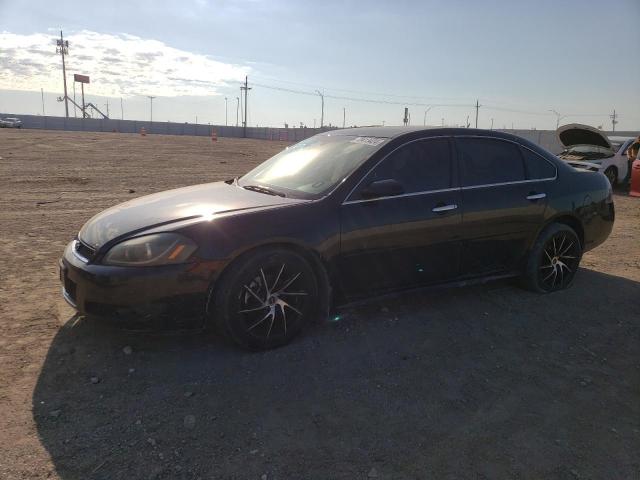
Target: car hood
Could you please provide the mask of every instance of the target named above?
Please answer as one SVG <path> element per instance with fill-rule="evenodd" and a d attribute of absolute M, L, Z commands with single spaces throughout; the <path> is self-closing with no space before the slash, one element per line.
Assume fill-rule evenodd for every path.
<path fill-rule="evenodd" d="M 595 146 L 613 151 L 611 143 L 604 133 L 593 127 L 587 125 L 577 124 L 568 124 L 558 128 L 556 132 L 558 139 L 563 146 L 568 148 L 580 145 Z"/>
<path fill-rule="evenodd" d="M 81 241 L 96 249 L 108 242 L 123 235 L 136 233 L 145 230 L 196 218 L 210 219 L 213 215 L 303 202 L 306 200 L 284 198 L 246 190 L 236 185 L 223 182 L 212 183 L 192 186 L 166 191 L 138 198 L 112 207 L 92 217 L 82 228 L 78 236 Z"/>

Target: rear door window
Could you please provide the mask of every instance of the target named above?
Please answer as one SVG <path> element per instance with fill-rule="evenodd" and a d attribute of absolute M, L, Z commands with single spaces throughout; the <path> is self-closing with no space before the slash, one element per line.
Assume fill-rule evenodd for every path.
<path fill-rule="evenodd" d="M 556 177 L 556 167 L 543 157 L 528 149 L 523 147 L 522 152 L 524 158 L 528 176 L 529 179 L 548 179 Z"/>
<path fill-rule="evenodd" d="M 458 138 L 456 142 L 461 162 L 462 178 L 463 186 L 478 186 L 522 181 L 526 179 L 524 164 L 519 148 L 516 144 L 498 139 L 484 138 Z"/>

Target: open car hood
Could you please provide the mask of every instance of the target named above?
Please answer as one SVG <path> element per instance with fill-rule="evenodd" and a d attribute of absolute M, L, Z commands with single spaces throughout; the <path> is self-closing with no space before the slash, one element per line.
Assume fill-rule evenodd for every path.
<path fill-rule="evenodd" d="M 568 148 L 580 145 L 589 146 L 595 146 L 600 148 L 610 150 L 613 154 L 613 149 L 609 140 L 605 134 L 597 129 L 588 125 L 576 124 L 570 124 L 559 127 L 556 131 L 557 137 L 561 144 L 566 148 Z"/>

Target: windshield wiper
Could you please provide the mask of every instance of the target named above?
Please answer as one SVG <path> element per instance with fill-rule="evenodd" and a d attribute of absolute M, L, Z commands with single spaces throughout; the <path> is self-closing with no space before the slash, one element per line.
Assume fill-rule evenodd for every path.
<path fill-rule="evenodd" d="M 277 191 L 268 187 L 256 185 L 243 185 L 242 188 L 253 191 L 266 194 L 275 196 L 286 197 L 284 193 Z"/>

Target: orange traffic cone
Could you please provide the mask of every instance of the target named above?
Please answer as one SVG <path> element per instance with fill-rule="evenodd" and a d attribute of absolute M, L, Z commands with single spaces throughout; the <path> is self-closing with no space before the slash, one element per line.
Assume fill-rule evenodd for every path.
<path fill-rule="evenodd" d="M 140 131 L 140 135 L 142 136 L 146 136 L 146 130 L 143 126 Z"/>
<path fill-rule="evenodd" d="M 218 139 L 216 130 L 214 129 L 213 129 L 211 134 L 211 138 L 212 142 L 217 142 Z"/>

